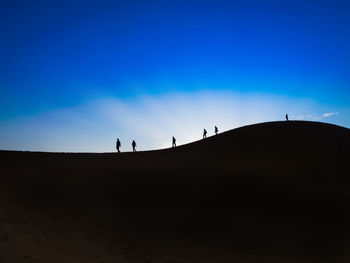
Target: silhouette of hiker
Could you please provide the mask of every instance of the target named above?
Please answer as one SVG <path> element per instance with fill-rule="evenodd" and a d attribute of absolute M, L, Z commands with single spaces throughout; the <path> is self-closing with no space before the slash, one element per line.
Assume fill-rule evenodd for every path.
<path fill-rule="evenodd" d="M 121 143 L 119 139 L 119 137 L 116 142 L 116 148 L 118 152 L 119 154 L 120 152 Z"/>
<path fill-rule="evenodd" d="M 288 114 L 285 115 L 286 121 L 289 121 Z"/>
<path fill-rule="evenodd" d="M 218 132 L 218 128 L 219 127 L 215 126 L 215 133 L 217 136 Z"/>
<path fill-rule="evenodd" d="M 176 140 L 174 136 L 172 138 L 172 147 L 176 147 Z"/>
<path fill-rule="evenodd" d="M 206 138 L 207 138 L 207 132 L 205 128 L 203 131 L 203 139 Z"/>
<path fill-rule="evenodd" d="M 137 147 L 135 140 L 133 140 L 132 144 L 133 152 L 136 152 L 136 145 Z"/>

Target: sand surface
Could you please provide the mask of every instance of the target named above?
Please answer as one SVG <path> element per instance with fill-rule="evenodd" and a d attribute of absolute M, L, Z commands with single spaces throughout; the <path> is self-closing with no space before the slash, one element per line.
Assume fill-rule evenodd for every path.
<path fill-rule="evenodd" d="M 350 133 L 348 129 L 332 125 L 312 122 L 273 122 L 244 127 L 173 149 L 133 153 L 80 154 L 58 153 L 41 153 L 0 151 L 0 262 L 106 262 L 252 262 L 350 262 Z"/>

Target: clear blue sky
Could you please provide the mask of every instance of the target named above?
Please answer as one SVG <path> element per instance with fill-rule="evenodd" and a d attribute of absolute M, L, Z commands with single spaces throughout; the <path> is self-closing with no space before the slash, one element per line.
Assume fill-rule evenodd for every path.
<path fill-rule="evenodd" d="M 151 134 L 162 131 L 157 137 L 163 140 L 174 133 L 162 113 L 168 111 L 174 114 L 172 122 L 178 126 L 187 126 L 179 119 L 186 115 L 186 106 L 192 109 L 191 129 L 199 129 L 199 136 L 203 125 L 214 125 L 212 119 L 229 129 L 255 121 L 275 120 L 279 109 L 281 117 L 287 112 L 296 118 L 324 121 L 350 127 L 350 2 L 333 0 L 304 0 L 190 1 L 134 1 L 130 0 L 122 1 L 20 1 L 2 1 L 0 12 L 1 27 L 0 59 L 0 149 L 14 149 L 60 151 L 113 151 L 113 142 L 118 136 L 128 142 L 133 138 L 141 138 L 149 148 L 163 147 L 167 144 L 150 138 Z M 214 113 L 207 120 L 199 117 L 203 109 L 211 108 Z M 227 116 L 221 118 L 223 109 L 236 111 L 240 117 Z M 186 137 L 186 133 L 196 133 L 188 127 L 184 130 L 178 129 L 178 136 Z M 275 105 L 273 110 L 259 109 L 259 102 L 268 105 Z M 145 119 L 156 120 L 155 127 L 148 121 L 142 126 Z M 115 109 L 115 117 L 105 117 L 110 114 L 110 109 Z M 124 118 L 139 119 L 138 123 L 132 123 Z M 265 110 L 262 118 L 251 118 Z M 84 142 L 78 140 L 86 135 Z M 188 137 L 184 142 L 196 137 Z"/>

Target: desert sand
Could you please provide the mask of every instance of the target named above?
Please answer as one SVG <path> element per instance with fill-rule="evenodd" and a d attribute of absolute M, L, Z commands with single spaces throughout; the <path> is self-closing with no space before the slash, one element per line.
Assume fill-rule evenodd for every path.
<path fill-rule="evenodd" d="M 339 126 L 314 122 L 290 121 L 257 124 L 236 129 L 189 144 L 167 149 L 133 153 L 55 153 L 0 151 L 0 262 L 85 262 L 107 263 L 112 262 L 162 262 L 166 263 L 185 262 L 238 262 L 242 263 L 269 262 L 350 262 L 350 130 Z"/>

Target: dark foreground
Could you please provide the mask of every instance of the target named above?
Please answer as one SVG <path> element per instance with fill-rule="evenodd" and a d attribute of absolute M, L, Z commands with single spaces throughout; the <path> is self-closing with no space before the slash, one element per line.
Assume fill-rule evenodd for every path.
<path fill-rule="evenodd" d="M 106 262 L 204 262 L 285 262 L 350 262 L 350 131 L 344 128 L 326 124 L 308 122 L 275 122 L 243 127 L 194 143 L 172 149 L 148 152 L 115 154 L 61 154 L 0 151 L 0 262 Z"/>

